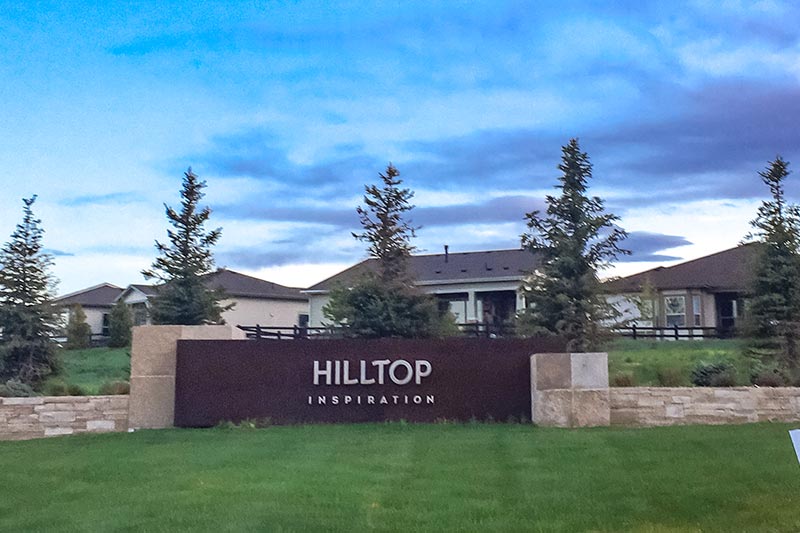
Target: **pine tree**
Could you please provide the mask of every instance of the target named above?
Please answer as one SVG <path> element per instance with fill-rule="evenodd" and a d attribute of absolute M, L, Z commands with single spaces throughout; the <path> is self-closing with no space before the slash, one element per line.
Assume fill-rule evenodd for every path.
<path fill-rule="evenodd" d="M 416 236 L 416 228 L 403 218 L 414 207 L 410 202 L 414 195 L 410 189 L 401 188 L 402 182 L 399 171 L 390 163 L 387 167 L 385 174 L 379 174 L 383 185 L 380 189 L 377 185 L 365 185 L 364 207 L 358 206 L 357 211 L 364 232 L 352 234 L 358 240 L 368 243 L 368 254 L 378 260 L 379 276 L 382 282 L 390 284 L 409 284 L 408 259 L 415 249 L 410 240 Z"/>
<path fill-rule="evenodd" d="M 80 304 L 75 304 L 70 309 L 69 321 L 66 328 L 67 338 L 66 349 L 80 349 L 89 348 L 91 341 L 91 327 L 86 321 L 86 314 Z"/>
<path fill-rule="evenodd" d="M 132 335 L 133 319 L 128 305 L 124 301 L 120 300 L 114 304 L 111 310 L 109 318 L 109 347 L 125 347 L 131 345 Z"/>
<path fill-rule="evenodd" d="M 165 204 L 167 219 L 174 229 L 168 231 L 169 244 L 163 244 L 156 240 L 156 249 L 160 254 L 150 268 L 141 272 L 146 278 L 160 281 L 157 296 L 152 300 L 151 317 L 153 324 L 197 325 L 221 322 L 221 314 L 225 309 L 218 303 L 223 297 L 220 291 L 207 290 L 202 278 L 212 272 L 214 264 L 211 248 L 221 237 L 221 227 L 208 232 L 203 228 L 212 211 L 207 207 L 197 207 L 204 194 L 202 190 L 207 184 L 189 169 L 184 174 L 181 193 L 182 200 L 180 213 Z"/>
<path fill-rule="evenodd" d="M 2 332 L 2 342 L 0 346 L 0 379 L 18 381 L 29 384 L 35 383 L 58 370 L 58 362 L 51 337 L 55 330 L 55 311 L 50 302 L 56 281 L 49 271 L 52 264 L 52 257 L 43 251 L 41 221 L 33 215 L 32 206 L 38 197 L 24 198 L 23 219 L 12 234 L 11 239 L 0 250 L 0 328 Z"/>
<path fill-rule="evenodd" d="M 451 316 L 440 313 L 435 298 L 416 289 L 408 266 L 409 258 L 415 249 L 410 240 L 416 236 L 416 229 L 403 217 L 415 207 L 409 203 L 414 194 L 410 189 L 404 188 L 397 169 L 389 163 L 385 174 L 380 174 L 382 186 L 372 185 L 365 186 L 364 207 L 356 208 L 364 232 L 352 234 L 356 239 L 368 243 L 368 254 L 377 260 L 377 273 L 365 276 L 350 287 L 338 287 L 331 291 L 329 301 L 323 310 L 326 317 L 338 325 L 346 325 L 350 336 L 365 338 L 388 337 L 415 338 L 439 336 L 453 331 Z"/>
<path fill-rule="evenodd" d="M 771 199 L 763 201 L 756 217 L 751 223 L 754 230 L 746 239 L 761 243 L 753 277 L 752 293 L 747 310 L 747 322 L 750 335 L 755 339 L 757 347 L 775 350 L 790 368 L 798 369 L 798 338 L 800 328 L 800 207 L 787 202 L 784 191 L 784 181 L 789 176 L 788 163 L 779 156 L 769 164 L 766 170 L 759 172 L 762 182 L 769 187 Z"/>
<path fill-rule="evenodd" d="M 598 271 L 608 266 L 608 262 L 619 255 L 630 253 L 618 247 L 628 234 L 616 226 L 617 216 L 605 212 L 601 198 L 588 196 L 588 183 L 592 176 L 592 166 L 586 153 L 581 152 L 577 139 L 571 139 L 568 145 L 562 147 L 562 160 L 558 167 L 562 174 L 556 187 L 561 191 L 560 196 L 546 196 L 547 209 L 546 216 L 534 211 L 526 214 L 528 232 L 522 235 L 522 246 L 541 256 L 541 266 L 527 277 L 522 287 L 529 305 L 520 318 L 520 328 L 524 333 L 560 335 L 567 340 L 569 350 L 584 351 L 596 349 L 599 341 L 601 322 L 614 312 L 601 294 Z"/>

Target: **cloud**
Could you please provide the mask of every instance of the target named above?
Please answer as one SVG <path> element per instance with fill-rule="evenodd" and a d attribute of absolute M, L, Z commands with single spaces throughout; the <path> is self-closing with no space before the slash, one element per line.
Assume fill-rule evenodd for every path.
<path fill-rule="evenodd" d="M 523 220 L 525 214 L 534 210 L 540 210 L 547 209 L 543 199 L 524 195 L 493 198 L 485 202 L 434 207 L 417 208 L 412 212 L 413 224 L 420 224 L 424 227 L 513 222 L 519 222 Z"/>
<path fill-rule="evenodd" d="M 75 255 L 76 254 L 55 249 L 43 249 L 42 252 L 46 254 L 48 254 L 54 257 L 71 257 Z"/>
<path fill-rule="evenodd" d="M 628 238 L 622 243 L 622 247 L 631 251 L 631 255 L 627 256 L 619 256 L 618 262 L 638 262 L 671 261 L 681 259 L 679 256 L 657 253 L 676 247 L 691 245 L 692 243 L 684 237 L 678 236 L 645 232 L 638 232 L 634 231 L 629 233 Z"/>
<path fill-rule="evenodd" d="M 63 199 L 59 203 L 64 206 L 71 207 L 79 207 L 92 205 L 117 204 L 128 204 L 146 200 L 141 194 L 132 192 L 121 192 L 99 195 L 86 195 Z"/>

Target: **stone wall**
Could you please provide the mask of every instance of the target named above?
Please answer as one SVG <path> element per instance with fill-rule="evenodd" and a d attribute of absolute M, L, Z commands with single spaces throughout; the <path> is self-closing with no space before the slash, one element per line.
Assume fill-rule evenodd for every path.
<path fill-rule="evenodd" d="M 128 427 L 128 416 L 129 396 L 101 396 L 6 398 L 0 397 L 0 440 L 20 440 L 50 436 L 65 435 L 88 432 L 92 433 L 120 431 L 126 431 Z"/>
<path fill-rule="evenodd" d="M 728 424 L 770 421 L 791 422 L 800 421 L 800 388 L 739 387 L 731 388 L 653 388 L 640 387 L 636 388 L 610 388 L 611 425 L 656 426 L 699 424 Z"/>

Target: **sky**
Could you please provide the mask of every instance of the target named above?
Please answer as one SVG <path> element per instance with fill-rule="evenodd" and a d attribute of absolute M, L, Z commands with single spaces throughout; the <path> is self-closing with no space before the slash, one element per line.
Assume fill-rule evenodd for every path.
<path fill-rule="evenodd" d="M 730 248 L 741 242 L 768 191 L 757 176 L 777 154 L 800 166 L 800 4 L 790 1 L 585 2 L 417 1 L 67 2 L 0 2 L 0 242 L 6 242 L 22 216 L 22 198 L 39 195 L 33 209 L 41 221 L 61 295 L 107 281 L 120 286 L 145 282 L 140 273 L 156 258 L 154 242 L 166 240 L 164 205 L 177 206 L 184 171 L 189 167 L 207 183 L 202 204 L 212 208 L 209 228 L 222 227 L 215 264 L 289 286 L 307 287 L 365 258 L 366 246 L 350 234 L 360 229 L 356 212 L 365 190 L 391 162 L 415 194 L 410 219 L 421 228 L 414 243 L 422 253 L 452 252 L 518 248 L 526 211 L 545 208 L 544 196 L 555 192 L 561 147 L 576 137 L 594 165 L 590 189 L 631 235 L 624 245 L 633 252 L 602 275 L 625 275 Z M 800 194 L 795 173 L 787 181 L 787 196 L 796 201 Z"/>

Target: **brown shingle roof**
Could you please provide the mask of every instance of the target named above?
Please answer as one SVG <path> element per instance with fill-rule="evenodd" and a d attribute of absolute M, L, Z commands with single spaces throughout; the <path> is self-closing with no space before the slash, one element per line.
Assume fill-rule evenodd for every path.
<path fill-rule="evenodd" d="M 64 295 L 53 300 L 53 303 L 60 306 L 65 306 L 78 304 L 84 307 L 109 307 L 113 306 L 115 300 L 123 291 L 123 289 L 107 282 L 79 291 Z"/>
<path fill-rule="evenodd" d="M 640 292 L 646 283 L 658 290 L 703 289 L 712 292 L 748 292 L 753 270 L 753 265 L 760 245 L 756 243 L 749 243 L 670 267 L 660 267 L 605 283 L 606 291 L 614 293 L 631 293 Z"/>
<path fill-rule="evenodd" d="M 518 249 L 474 252 L 465 252 L 444 254 L 416 255 L 410 257 L 409 268 L 411 274 L 419 285 L 454 282 L 485 281 L 512 279 L 522 280 L 525 273 L 531 271 L 540 263 L 540 259 L 528 250 Z M 367 259 L 307 289 L 308 292 L 326 292 L 338 284 L 348 285 L 367 273 L 376 271 L 377 259 Z"/>
<path fill-rule="evenodd" d="M 308 297 L 298 288 L 288 287 L 226 269 L 220 269 L 207 277 L 210 287 L 223 289 L 227 296 L 289 300 L 307 301 Z"/>

